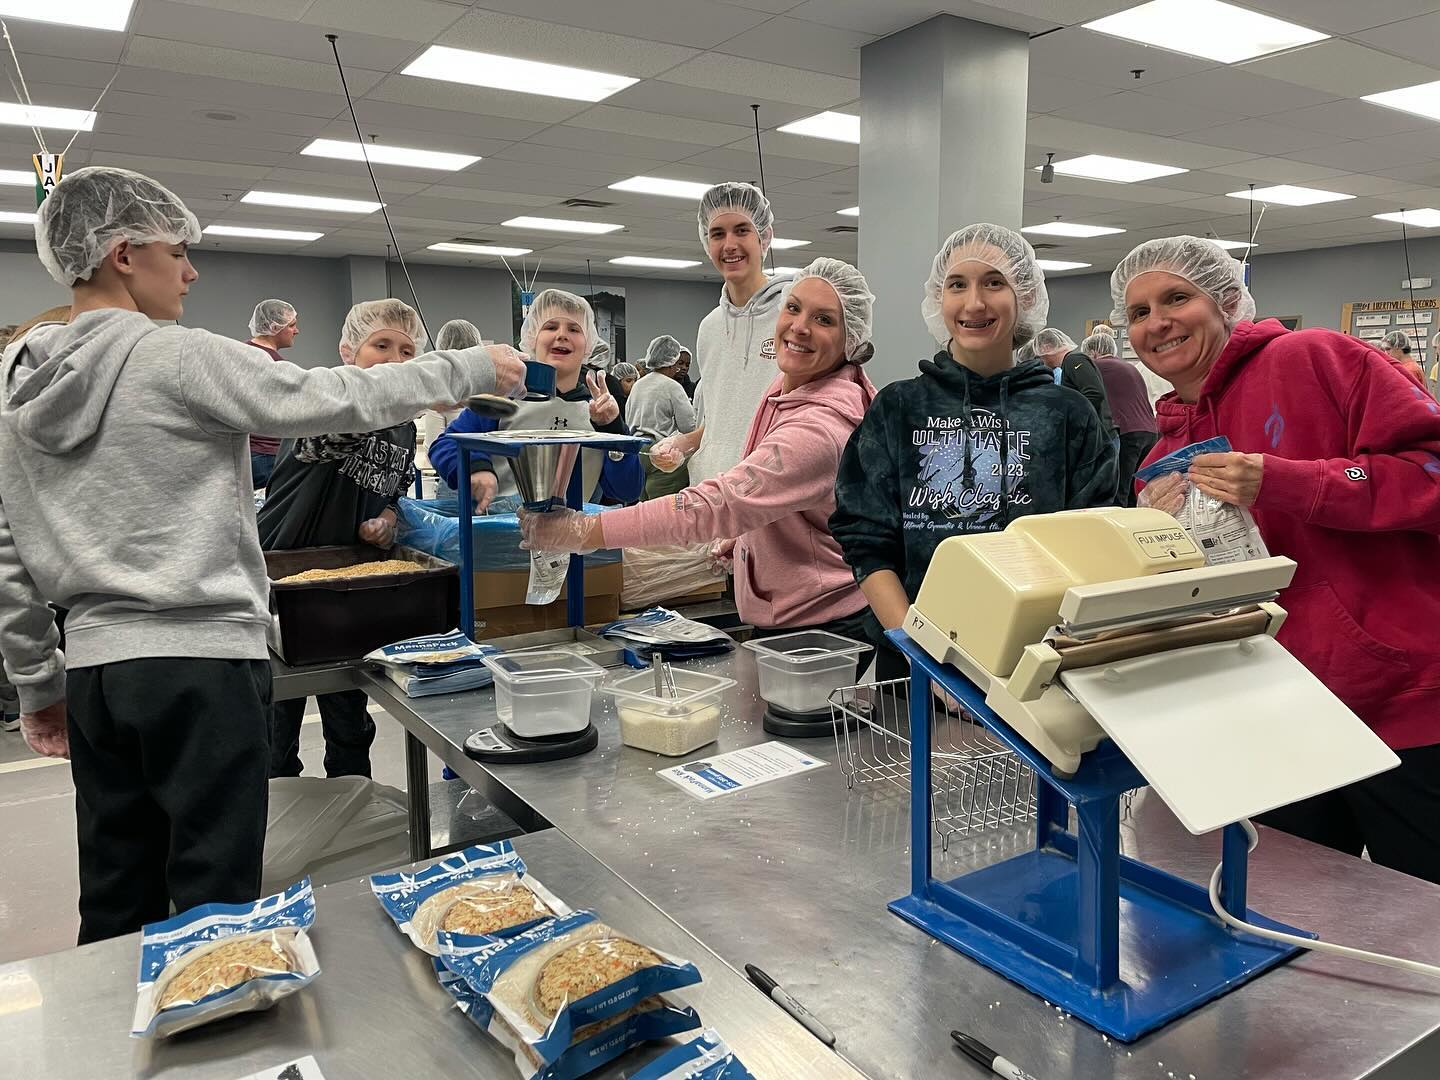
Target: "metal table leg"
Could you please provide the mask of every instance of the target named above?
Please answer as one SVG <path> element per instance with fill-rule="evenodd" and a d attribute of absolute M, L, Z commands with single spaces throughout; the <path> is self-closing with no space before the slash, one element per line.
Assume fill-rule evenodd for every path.
<path fill-rule="evenodd" d="M 405 736 L 405 749 L 409 830 L 409 851 L 412 862 L 427 859 L 431 856 L 430 834 L 431 818 L 427 751 L 423 742 L 407 730 Z"/>

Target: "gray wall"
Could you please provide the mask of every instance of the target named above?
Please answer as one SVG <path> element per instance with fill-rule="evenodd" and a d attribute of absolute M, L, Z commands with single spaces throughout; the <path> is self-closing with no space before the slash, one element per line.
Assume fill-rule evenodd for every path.
<path fill-rule="evenodd" d="M 1407 295 L 1400 287 L 1407 274 L 1402 244 L 1393 242 L 1254 256 L 1252 272 L 1252 289 L 1260 315 L 1302 315 L 1303 326 L 1339 329 L 1342 304 L 1355 300 L 1402 299 Z M 1078 337 L 1087 320 L 1108 317 L 1111 308 L 1108 273 L 1051 278 L 1048 283 L 1051 301 L 1050 324 Z M 1440 279 L 1440 236 L 1410 241 L 1410 263 L 1413 276 Z M 1436 288 L 1415 291 L 1416 298 L 1437 296 Z"/>

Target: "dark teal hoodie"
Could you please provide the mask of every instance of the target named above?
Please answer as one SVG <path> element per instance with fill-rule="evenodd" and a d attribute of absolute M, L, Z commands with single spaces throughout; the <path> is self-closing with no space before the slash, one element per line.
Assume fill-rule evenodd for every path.
<path fill-rule="evenodd" d="M 998 531 L 1020 516 L 1114 504 L 1116 456 L 1093 408 L 1079 392 L 1055 384 L 1050 370 L 1037 359 L 984 378 L 957 363 L 943 350 L 919 365 L 921 375 L 883 388 L 850 439 L 837 475 L 837 508 L 828 523 L 858 581 L 884 568 L 896 572 L 913 600 L 937 545 L 948 536 Z"/>

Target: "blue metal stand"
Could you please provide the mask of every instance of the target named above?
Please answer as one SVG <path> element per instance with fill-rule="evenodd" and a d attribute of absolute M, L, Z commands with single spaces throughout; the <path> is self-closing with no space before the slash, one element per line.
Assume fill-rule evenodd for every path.
<path fill-rule="evenodd" d="M 478 450 L 492 456 L 518 457 L 523 448 L 521 444 L 502 441 L 504 433 L 451 433 L 459 453 L 460 485 L 457 495 L 461 551 L 460 614 L 461 630 L 474 641 L 475 629 L 475 613 L 473 589 L 473 501 L 469 496 L 472 467 L 472 453 Z M 584 556 L 572 554 L 567 572 L 567 624 L 574 627 L 584 626 Z M 593 447 L 609 452 L 636 453 L 648 443 L 649 439 L 634 437 L 623 441 L 613 438 L 602 440 L 560 440 L 582 448 Z M 580 512 L 584 506 L 583 473 L 578 457 L 567 488 L 566 506 Z M 532 445 L 543 445 L 545 440 L 531 440 Z"/>
<path fill-rule="evenodd" d="M 893 913 L 1122 1042 L 1132 1041 L 1283 962 L 1301 950 L 1230 930 L 1211 911 L 1208 889 L 1120 854 L 1119 797 L 1146 782 L 1136 768 L 1108 738 L 1083 758 L 1074 777 L 1055 777 L 1047 759 L 989 709 L 979 688 L 954 669 L 937 663 L 899 629 L 887 635 L 910 661 L 911 815 L 911 893 L 888 906 Z M 1036 772 L 1037 780 L 1036 849 L 945 882 L 934 878 L 932 858 L 931 682 L 945 689 Z M 1294 934 L 1305 933 L 1261 916 L 1245 908 L 1247 845 L 1243 828 L 1230 824 L 1223 833 L 1222 902 L 1227 910 L 1257 925 Z M 1074 806 L 1078 831 L 1069 832 L 1069 811 Z"/>

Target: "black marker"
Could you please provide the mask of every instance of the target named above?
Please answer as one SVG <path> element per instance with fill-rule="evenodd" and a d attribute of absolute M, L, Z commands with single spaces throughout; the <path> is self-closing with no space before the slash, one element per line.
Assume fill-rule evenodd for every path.
<path fill-rule="evenodd" d="M 952 1030 L 951 1037 L 965 1054 L 982 1067 L 1007 1080 L 1037 1080 L 1033 1076 L 998 1054 L 973 1037 L 959 1031 Z"/>
<path fill-rule="evenodd" d="M 834 1034 L 763 971 L 754 965 L 746 964 L 745 971 L 753 983 L 768 997 L 804 1026 L 824 1044 L 833 1047 L 836 1041 Z"/>

